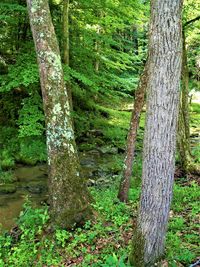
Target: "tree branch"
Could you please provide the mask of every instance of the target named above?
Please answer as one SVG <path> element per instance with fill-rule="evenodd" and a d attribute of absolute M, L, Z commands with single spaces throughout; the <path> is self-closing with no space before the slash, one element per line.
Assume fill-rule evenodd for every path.
<path fill-rule="evenodd" d="M 193 19 L 186 22 L 183 26 L 184 28 L 190 24 L 198 20 L 200 20 L 200 16 L 197 16 L 197 17 Z"/>

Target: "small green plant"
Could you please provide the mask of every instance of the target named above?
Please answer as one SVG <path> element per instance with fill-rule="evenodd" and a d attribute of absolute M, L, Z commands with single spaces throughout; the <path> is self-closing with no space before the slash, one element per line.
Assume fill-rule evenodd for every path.
<path fill-rule="evenodd" d="M 125 262 L 125 257 L 123 256 L 119 258 L 113 253 L 113 255 L 112 256 L 108 256 L 106 259 L 106 262 L 100 266 L 105 267 L 117 267 L 115 266 L 122 267 L 127 267 L 131 266 L 129 265 Z"/>
<path fill-rule="evenodd" d="M 1 153 L 0 158 L 1 163 L 0 164 L 1 164 L 1 168 L 5 170 L 7 170 L 13 168 L 15 166 L 15 162 L 14 158 L 9 150 L 4 149 Z"/>
<path fill-rule="evenodd" d="M 179 231 L 177 230 L 182 230 L 185 226 L 184 224 L 185 222 L 183 218 L 184 217 L 178 216 L 180 217 L 173 217 L 170 223 L 170 227 L 169 229 Z"/>
<path fill-rule="evenodd" d="M 64 248 L 66 245 L 66 241 L 68 241 L 71 236 L 71 233 L 70 233 L 65 230 L 63 230 L 57 229 L 55 233 L 57 243 L 59 244 L 57 245 L 62 245 L 60 246 Z"/>
<path fill-rule="evenodd" d="M 13 171 L 2 171 L 1 167 L 0 169 L 0 184 L 4 184 L 11 183 L 16 181 L 15 175 L 14 175 Z"/>

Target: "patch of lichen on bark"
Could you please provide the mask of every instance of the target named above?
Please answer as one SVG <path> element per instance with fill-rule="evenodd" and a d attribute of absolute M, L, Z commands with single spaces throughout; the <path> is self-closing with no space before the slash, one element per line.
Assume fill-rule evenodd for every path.
<path fill-rule="evenodd" d="M 135 227 L 132 242 L 132 246 L 130 255 L 129 256 L 129 261 L 132 266 L 137 267 L 146 267 L 146 266 L 144 262 L 144 251 L 145 241 L 144 236 L 140 230 L 136 228 Z"/>

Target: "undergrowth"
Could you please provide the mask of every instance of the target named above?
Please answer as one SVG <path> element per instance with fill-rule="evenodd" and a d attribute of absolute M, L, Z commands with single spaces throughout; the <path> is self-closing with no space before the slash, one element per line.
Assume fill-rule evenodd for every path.
<path fill-rule="evenodd" d="M 9 233 L 2 233 L 0 237 L 0 266 L 18 267 L 41 266 L 78 266 L 83 267 L 92 266 L 117 267 L 129 266 L 128 261 L 128 256 L 130 249 L 130 243 L 132 235 L 132 221 L 137 215 L 137 209 L 140 190 L 140 186 L 134 187 L 130 190 L 130 201 L 128 205 L 119 202 L 116 198 L 117 190 L 117 186 L 112 186 L 108 188 L 92 188 L 91 191 L 95 201 L 93 206 L 97 213 L 95 221 L 88 221 L 83 228 L 77 228 L 70 232 L 69 231 L 57 229 L 54 234 L 49 233 L 47 227 L 49 219 L 48 208 L 32 209 L 29 202 L 25 204 L 24 209 L 17 222 L 18 227 L 14 229 Z M 187 186 L 183 186 L 176 184 L 174 188 L 174 196 L 173 200 L 166 245 L 166 259 L 170 267 L 182 266 L 186 266 L 193 262 L 198 256 L 199 251 L 198 242 L 198 234 L 199 224 L 198 215 L 200 211 L 197 200 L 200 195 L 199 187 L 195 182 L 191 182 Z"/>

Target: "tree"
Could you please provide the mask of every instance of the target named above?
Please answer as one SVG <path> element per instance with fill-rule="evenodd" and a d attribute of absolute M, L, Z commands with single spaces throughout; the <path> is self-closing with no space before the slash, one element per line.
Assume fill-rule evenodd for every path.
<path fill-rule="evenodd" d="M 70 115 L 69 99 L 64 84 L 63 74 L 59 49 L 51 18 L 48 2 L 48 0 L 27 0 L 27 4 L 29 13 L 31 28 L 35 45 L 39 67 L 41 87 L 42 91 L 46 125 L 46 131 L 49 173 L 49 185 L 50 207 L 51 221 L 56 226 L 64 228 L 70 228 L 75 224 L 83 223 L 91 213 L 89 201 L 90 198 L 85 184 L 79 175 L 79 166 L 72 123 Z"/>
<path fill-rule="evenodd" d="M 183 27 L 182 36 L 182 44 L 183 48 L 182 59 L 182 74 L 181 72 L 182 80 L 182 87 L 180 101 L 179 113 L 178 130 L 178 134 L 177 143 L 180 160 L 181 169 L 186 175 L 190 173 L 200 173 L 200 169 L 198 167 L 194 162 L 191 151 L 190 140 L 190 129 L 189 106 L 189 73 L 187 53 L 186 40 L 186 35 L 185 31 L 187 26 L 199 20 L 200 20 L 200 16 L 198 16 L 186 22 Z"/>
<path fill-rule="evenodd" d="M 147 88 L 147 113 L 144 142 L 143 161 L 142 188 L 139 211 L 136 229 L 134 229 L 133 246 L 130 258 L 131 263 L 138 267 L 147 266 L 151 266 L 162 257 L 164 250 L 164 244 L 171 201 L 174 176 L 174 168 L 176 140 L 176 132 L 178 112 L 180 78 L 181 70 L 181 49 L 182 45 L 181 34 L 181 20 L 182 0 L 171 0 L 167 1 L 157 0 L 151 0 L 151 14 L 149 38 L 149 74 Z"/>
<path fill-rule="evenodd" d="M 118 194 L 118 197 L 121 202 L 127 202 L 128 200 L 128 194 L 130 186 L 130 181 L 132 173 L 132 169 L 134 157 L 135 148 L 137 135 L 137 132 L 139 124 L 141 112 L 144 105 L 146 88 L 148 76 L 148 63 L 146 63 L 146 65 L 142 75 L 141 76 L 136 93 L 136 95 L 134 104 L 134 108 L 132 112 L 132 115 L 130 123 L 130 127 L 127 139 L 127 143 L 126 154 L 124 162 L 124 169 L 123 173 Z"/>

